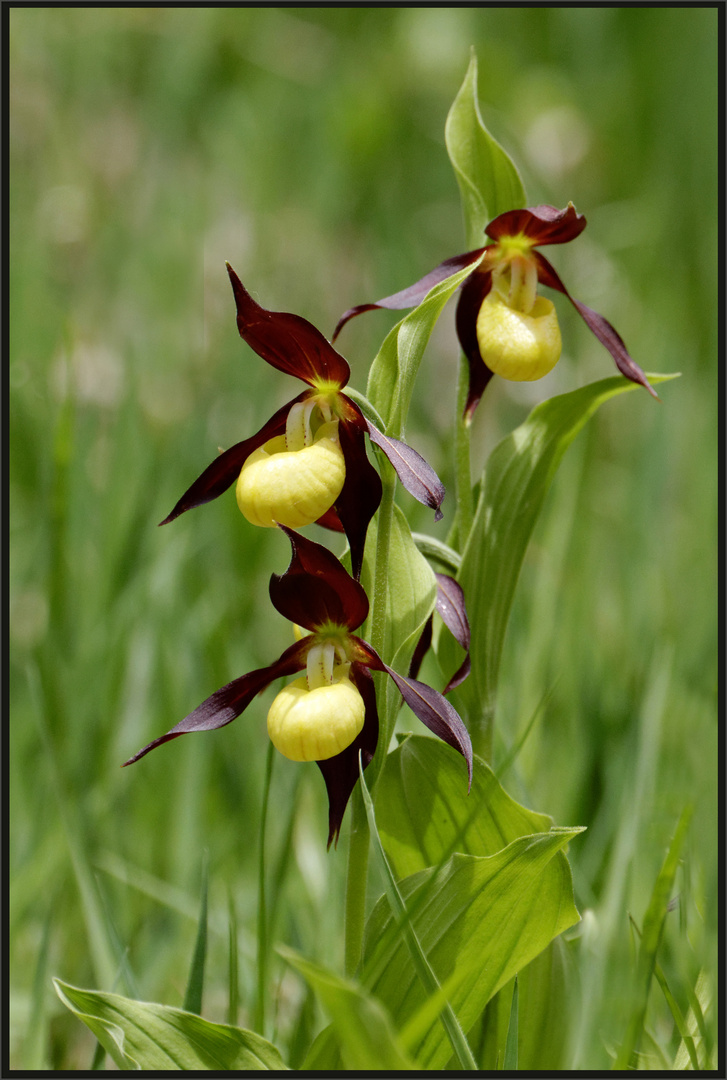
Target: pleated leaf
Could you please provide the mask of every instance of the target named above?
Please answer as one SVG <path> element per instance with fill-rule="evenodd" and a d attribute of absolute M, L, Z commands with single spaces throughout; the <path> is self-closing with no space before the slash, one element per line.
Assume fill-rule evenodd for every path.
<path fill-rule="evenodd" d="M 445 994 L 465 1031 L 473 1025 L 492 996 L 556 937 L 580 919 L 574 904 L 571 872 L 562 850 L 582 829 L 574 828 L 521 837 L 494 855 L 487 857 L 454 854 L 433 881 L 433 870 L 425 870 L 404 879 L 399 886 L 411 916 L 413 928 Z M 387 1007 L 398 1030 L 424 1007 L 427 1000 L 401 933 L 392 938 L 392 918 L 387 899 L 382 897 L 373 910 L 366 930 L 363 979 L 370 991 Z M 416 1046 L 412 1047 L 419 1065 L 426 1069 L 443 1069 L 451 1057 L 451 1047 L 441 1023 L 435 1018 Z"/>
<path fill-rule="evenodd" d="M 505 438 L 491 453 L 482 477 L 476 515 L 457 578 L 464 591 L 471 628 L 471 676 L 456 690 L 454 701 L 472 733 L 476 753 L 478 746 L 473 727 L 484 720 L 486 727 L 494 712 L 498 673 L 506 628 L 524 555 L 547 492 L 567 447 L 603 403 L 622 393 L 635 389 L 637 384 L 618 376 L 595 382 L 574 391 L 554 397 L 536 406 L 526 421 Z M 447 635 L 441 635 L 440 660 L 443 670 L 449 670 L 461 655 Z M 652 382 L 662 382 L 676 376 L 651 375 Z"/>
<path fill-rule="evenodd" d="M 62 1002 L 89 1027 L 120 1070 L 146 1071 L 259 1070 L 278 1071 L 288 1069 L 277 1048 L 254 1032 L 226 1025 L 212 1023 L 184 1010 L 152 1003 L 139 1002 L 119 995 L 79 989 L 54 978 L 54 986 Z"/>
<path fill-rule="evenodd" d="M 410 735 L 390 754 L 376 789 L 376 811 L 379 833 L 386 853 L 398 877 L 406 877 L 428 867 L 436 866 L 455 852 L 481 856 L 493 855 L 521 836 L 548 831 L 553 823 L 550 816 L 524 808 L 506 793 L 489 767 L 479 757 L 474 760 L 472 787 L 469 796 L 464 796 L 461 758 L 449 746 L 428 736 Z"/>

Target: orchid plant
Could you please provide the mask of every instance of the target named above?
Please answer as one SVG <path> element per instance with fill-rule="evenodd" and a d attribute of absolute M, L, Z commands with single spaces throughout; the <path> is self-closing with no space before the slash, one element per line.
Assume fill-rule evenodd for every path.
<path fill-rule="evenodd" d="M 291 625 L 292 641 L 271 664 L 232 679 L 125 763 L 137 762 L 153 749 L 182 735 L 222 728 L 248 710 L 261 714 L 255 698 L 276 680 L 290 678 L 267 706 L 267 730 L 274 748 L 292 762 L 315 762 L 324 778 L 329 804 L 328 846 L 338 840 L 349 804 L 344 975 L 283 947 L 279 951 L 315 993 L 330 1021 L 307 1050 L 304 1069 L 419 1069 L 557 1068 L 563 1054 L 555 1036 L 537 1060 L 518 1055 L 517 988 L 529 998 L 528 1022 L 557 1033 L 565 992 L 551 962 L 560 935 L 579 920 L 565 848 L 582 827 L 554 827 L 550 818 L 515 802 L 493 772 L 493 724 L 502 644 L 523 555 L 553 475 L 570 441 L 603 402 L 639 385 L 649 391 L 666 376 L 645 376 L 611 323 L 571 295 L 539 247 L 573 242 L 587 225 L 573 205 L 528 207 L 516 167 L 486 129 L 478 112 L 475 58 L 446 122 L 447 146 L 462 193 L 468 239 L 484 232 L 490 242 L 444 261 L 410 287 L 378 301 L 352 307 L 340 318 L 332 340 L 352 317 L 372 308 L 414 309 L 388 334 L 371 367 L 365 396 L 348 388 L 350 365 L 317 328 L 298 314 L 268 311 L 256 302 L 228 263 L 240 336 L 264 362 L 307 385 L 252 435 L 221 453 L 188 488 L 161 525 L 235 487 L 236 502 L 248 523 L 285 532 L 293 552 L 288 569 L 270 578 L 270 601 Z M 258 1032 L 212 1024 L 186 1012 L 57 985 L 65 1003 L 85 1019 L 121 1068 L 155 1067 L 199 1068 L 200 1023 L 214 1049 L 212 1069 L 287 1068 L 283 1055 Z M 396 482 L 442 519 L 443 487 L 432 467 L 403 438 L 418 369 L 434 323 L 457 291 L 456 333 L 462 350 L 456 416 L 457 487 L 446 537 L 414 535 L 395 500 Z M 537 292 L 541 284 L 567 297 L 615 361 L 619 374 L 540 403 L 522 425 L 494 449 L 477 486 L 470 481 L 469 434 L 478 405 L 492 377 L 536 381 L 553 368 L 561 353 L 561 334 L 554 304 Z M 348 548 L 337 553 L 297 531 L 315 523 L 345 536 Z M 371 908 L 367 902 L 370 859 L 376 859 L 386 892 Z M 417 677 L 429 651 L 428 671 L 441 673 L 442 692 Z M 434 735 L 411 732 L 402 704 Z"/>
<path fill-rule="evenodd" d="M 441 694 L 415 679 L 400 675 L 384 662 L 373 647 L 352 633 L 367 619 L 369 605 L 365 591 L 328 549 L 281 525 L 292 545 L 292 561 L 284 574 L 270 578 L 270 597 L 275 608 L 293 623 L 309 632 L 267 667 L 243 675 L 215 692 L 166 734 L 154 740 L 125 763 L 131 765 L 159 745 L 186 733 L 221 728 L 237 718 L 261 691 L 277 679 L 305 670 L 306 676 L 288 685 L 276 696 L 268 713 L 267 728 L 274 747 L 292 761 L 316 761 L 323 775 L 329 798 L 329 844 L 339 836 L 343 814 L 359 774 L 359 754 L 364 768 L 373 760 L 380 729 L 370 670 L 388 673 L 412 711 L 427 727 L 465 757 L 470 783 L 472 775 L 472 750 L 469 736 L 456 711 Z"/>

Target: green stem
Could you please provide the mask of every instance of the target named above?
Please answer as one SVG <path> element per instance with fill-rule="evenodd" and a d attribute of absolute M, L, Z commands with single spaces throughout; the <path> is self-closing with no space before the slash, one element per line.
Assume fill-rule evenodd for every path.
<path fill-rule="evenodd" d="M 350 838 L 347 871 L 347 882 L 345 904 L 345 948 L 344 956 L 345 974 L 350 977 L 354 975 L 361 957 L 365 919 L 366 889 L 369 855 L 369 828 L 360 788 L 357 786 L 352 793 L 350 811 L 351 815 Z"/>
<path fill-rule="evenodd" d="M 369 825 L 359 786 L 352 792 L 350 839 L 348 858 L 345 910 L 345 973 L 352 976 L 359 964 L 363 941 L 369 856 Z M 393 469 L 381 456 L 382 497 L 377 518 L 377 532 L 369 641 L 379 654 L 384 653 L 386 632 L 388 576 L 388 561 L 396 479 Z M 391 735 L 386 708 L 381 704 L 386 702 L 386 675 L 375 674 L 376 687 L 379 704 L 380 732 L 376 755 L 369 768 L 370 777 L 369 786 L 373 787 L 384 763 Z"/>
<path fill-rule="evenodd" d="M 265 1005 L 268 959 L 268 916 L 266 908 L 265 873 L 266 869 L 265 852 L 265 838 L 268 804 L 275 750 L 271 741 L 268 747 L 260 826 L 258 884 L 257 954 L 257 991 L 254 1021 L 254 1030 L 262 1034 L 265 1028 Z"/>
<path fill-rule="evenodd" d="M 369 642 L 386 662 L 392 659 L 386 656 L 386 639 L 389 559 L 396 479 L 392 466 L 381 456 L 382 498 L 378 513 L 373 592 L 371 600 L 371 625 Z M 384 764 L 393 730 L 386 706 L 389 682 L 387 675 L 380 673 L 374 676 L 377 690 L 377 699 L 379 703 L 380 732 L 376 755 L 369 768 L 367 786 L 372 790 Z"/>
<path fill-rule="evenodd" d="M 471 426 L 463 418 L 467 397 L 469 381 L 469 373 L 468 364 L 464 354 L 460 354 L 458 378 L 455 427 L 456 496 L 457 500 L 459 552 L 463 552 L 473 524 L 474 514 L 474 505 L 471 475 L 470 436 Z"/>

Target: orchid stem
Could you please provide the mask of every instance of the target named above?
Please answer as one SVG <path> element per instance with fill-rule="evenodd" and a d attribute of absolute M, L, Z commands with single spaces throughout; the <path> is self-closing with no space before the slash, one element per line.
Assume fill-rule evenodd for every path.
<path fill-rule="evenodd" d="M 348 858 L 345 911 L 345 974 L 352 976 L 360 963 L 365 923 L 370 834 L 368 821 L 360 788 L 356 786 L 352 794 L 350 837 Z M 380 656 L 384 654 L 387 616 L 388 562 L 396 480 L 394 471 L 381 454 L 382 497 L 378 512 L 373 589 L 371 600 L 371 626 L 369 641 Z M 381 726 L 376 754 L 369 768 L 369 789 L 373 788 L 383 766 L 391 736 L 386 707 L 379 707 Z M 378 700 L 382 703 L 387 702 L 385 676 L 376 674 Z"/>
<path fill-rule="evenodd" d="M 471 464 L 470 441 L 471 425 L 463 419 L 467 398 L 469 379 L 468 365 L 464 354 L 460 354 L 457 393 L 455 429 L 456 489 L 458 520 L 458 549 L 460 553 L 464 551 L 473 523 L 474 515 L 474 505 L 471 475 Z"/>
<path fill-rule="evenodd" d="M 389 560 L 396 480 L 394 470 L 381 454 L 382 498 L 378 513 L 373 591 L 371 605 L 371 616 L 370 643 L 386 662 L 391 662 L 392 657 L 386 655 L 386 639 Z M 368 788 L 372 790 L 384 764 L 392 733 L 388 710 L 385 706 L 379 709 L 381 727 L 376 754 L 368 773 Z M 377 682 L 377 698 L 379 702 L 387 702 L 389 683 L 388 677 L 377 673 L 374 677 Z"/>
<path fill-rule="evenodd" d="M 265 1030 L 268 957 L 269 953 L 268 932 L 268 917 L 265 885 L 266 867 L 265 852 L 266 854 L 265 837 L 268 805 L 275 750 L 271 741 L 268 746 L 260 826 L 258 881 L 257 959 L 257 991 L 255 1011 L 255 1030 L 261 1033 Z"/>
<path fill-rule="evenodd" d="M 360 789 L 357 785 L 351 796 L 351 818 L 345 905 L 345 935 L 344 958 L 345 974 L 350 977 L 354 975 L 359 965 L 362 950 L 364 929 L 370 838 L 368 821 Z"/>

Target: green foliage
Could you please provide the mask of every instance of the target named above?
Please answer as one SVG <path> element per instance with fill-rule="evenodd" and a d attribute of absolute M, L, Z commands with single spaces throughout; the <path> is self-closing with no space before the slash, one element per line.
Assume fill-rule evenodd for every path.
<path fill-rule="evenodd" d="M 383 878 L 385 891 L 393 917 L 399 925 L 419 980 L 430 1002 L 435 1001 L 440 1005 L 439 1012 L 443 1026 L 455 1057 L 463 1070 L 476 1070 L 477 1066 L 458 1019 L 446 998 L 412 925 L 409 914 L 400 892 L 383 848 L 377 828 L 373 803 L 359 762 L 361 787 L 376 859 Z"/>
<path fill-rule="evenodd" d="M 201 1014 L 208 938 L 208 872 L 207 859 L 205 855 L 203 869 L 202 894 L 196 942 L 191 962 L 184 1002 L 184 1011 Z"/>
<path fill-rule="evenodd" d="M 479 263 L 475 262 L 435 285 L 420 304 L 389 332 L 371 366 L 366 393 L 385 422 L 385 434 L 397 438 L 403 438 L 416 378 L 424 351 L 434 326 L 448 300 Z"/>
<path fill-rule="evenodd" d="M 496 447 L 489 457 L 480 484 L 480 492 L 475 518 L 457 578 L 465 593 L 472 630 L 471 650 L 472 674 L 456 694 L 464 710 L 476 747 L 486 758 L 492 756 L 491 733 L 503 643 L 523 558 L 544 500 L 564 452 L 584 425 L 603 403 L 616 395 L 635 389 L 635 385 L 619 375 L 544 401 L 533 410 L 529 418 Z M 450 638 L 442 637 L 444 651 L 455 647 Z M 655 383 L 674 377 L 654 376 Z"/>
<path fill-rule="evenodd" d="M 286 1067 L 277 1049 L 254 1032 L 207 1021 L 195 1014 L 165 1006 L 136 1001 L 113 994 L 83 990 L 55 979 L 54 984 L 60 1000 L 89 1027 L 120 1069 L 155 1071 L 174 1070 L 282 1070 Z"/>
<path fill-rule="evenodd" d="M 332 1019 L 332 1027 L 306 1062 L 304 1067 L 312 1069 L 338 1068 L 341 1063 L 346 1070 L 382 1071 L 410 1070 L 416 1067 L 398 1041 L 390 1018 L 382 1005 L 354 982 L 344 979 L 321 966 L 298 955 L 290 949 L 281 947 L 279 952 L 308 982 Z"/>
<path fill-rule="evenodd" d="M 383 655 L 392 666 L 405 673 L 422 627 L 433 610 L 436 597 L 436 583 L 432 569 L 415 545 L 407 519 L 399 507 L 395 505 L 387 543 L 388 571 L 386 586 L 386 628 Z M 366 553 L 361 581 L 370 596 L 372 591 L 374 570 L 371 555 L 377 549 L 377 518 L 369 528 Z M 362 631 L 364 638 L 370 629 L 368 621 Z"/>
<path fill-rule="evenodd" d="M 50 6 L 10 10 L 10 241 L 14 253 L 9 300 L 10 697 L 9 808 L 10 1067 L 81 1072 L 93 1060 L 94 1037 L 54 995 L 48 976 L 181 1005 L 198 922 L 200 855 L 211 851 L 205 1009 L 211 1019 L 225 1019 L 232 997 L 243 1023 L 254 1027 L 258 835 L 266 753 L 264 698 L 225 731 L 173 742 L 132 771 L 118 768 L 128 754 L 179 719 L 216 687 L 278 655 L 288 630 L 268 605 L 267 581 L 290 557 L 284 539 L 245 527 L 231 494 L 158 531 L 155 526 L 218 448 L 244 438 L 294 392 L 239 342 L 224 267 L 228 257 L 266 307 L 301 313 L 325 331 L 351 303 L 392 293 L 466 245 L 441 129 L 472 43 L 479 57 L 479 107 L 489 132 L 516 155 L 532 203 L 574 201 L 590 223 L 576 251 L 557 250 L 557 264 L 575 295 L 613 319 L 642 366 L 685 372 L 678 392 L 656 407 L 634 394 L 596 416 L 560 466 L 524 558 L 500 661 L 495 762 L 503 761 L 544 702 L 505 779 L 514 798 L 590 829 L 569 852 L 581 921 L 576 939 L 545 950 L 519 974 L 518 1065 L 535 1069 L 522 1040 L 540 1038 L 547 1067 L 604 1070 L 627 1032 L 635 975 L 627 912 L 646 912 L 663 849 L 684 803 L 694 800 L 694 822 L 676 875 L 681 904 L 665 920 L 657 959 L 704 1068 L 716 1061 L 717 732 L 716 561 L 718 431 L 715 206 L 719 11 L 705 8 L 68 8 Z M 341 891 L 348 837 L 325 856 L 325 801 L 317 769 L 281 762 L 272 782 L 267 831 L 269 941 L 285 940 L 332 973 L 341 970 Z M 474 471 L 542 396 L 570 391 L 603 372 L 604 352 L 561 304 L 565 355 L 549 384 L 515 387 L 493 380 L 472 426 Z M 452 522 L 451 428 L 457 347 L 446 308 L 422 359 L 407 421 L 407 439 L 434 464 L 449 489 L 440 533 Z M 265 986 L 267 1019 L 290 1067 L 298 1067 L 321 1020 L 312 1000 L 273 954 Z M 650 1060 L 688 1069 L 690 1053 L 662 991 L 651 987 L 641 1043 Z M 467 1033 L 483 1067 L 495 1068 L 509 1024 L 511 980 Z M 380 311 L 354 321 L 340 344 L 360 387 L 391 317 Z M 551 987 L 551 1016 L 528 1004 L 527 979 L 541 965 L 539 1002 Z M 577 972 L 579 992 L 560 1007 L 565 952 Z M 415 534 L 430 530 L 432 514 L 400 497 Z M 476 131 L 477 88 L 471 68 L 461 116 Z M 675 254 L 675 232 L 687 215 L 689 239 Z M 240 958 L 238 988 L 227 974 L 229 952 Z M 473 200 L 472 230 L 486 211 Z"/>
<path fill-rule="evenodd" d="M 657 879 L 645 914 L 637 964 L 636 981 L 637 1001 L 628 1024 L 628 1028 L 614 1064 L 615 1069 L 626 1069 L 632 1067 L 632 1055 L 637 1051 L 643 1029 L 651 983 L 671 893 L 684 840 L 694 810 L 689 806 L 683 811 Z"/>
<path fill-rule="evenodd" d="M 456 851 L 477 856 L 491 856 L 520 837 L 549 830 L 553 820 L 547 815 L 529 810 L 515 802 L 500 785 L 488 765 L 475 758 L 471 791 L 466 795 L 466 772 L 461 759 L 451 748 L 427 736 L 407 736 L 387 758 L 386 767 L 377 787 L 377 823 L 384 847 L 398 877 L 406 877 L 426 868 L 438 865 Z"/>
<path fill-rule="evenodd" d="M 473 49 L 466 77 L 449 112 L 445 127 L 446 146 L 459 186 L 465 221 L 468 247 L 474 248 L 483 245 L 482 233 L 489 221 L 508 210 L 524 207 L 526 203 L 525 191 L 516 167 L 510 158 L 488 131 L 481 118 L 477 90 L 477 58 Z"/>
<path fill-rule="evenodd" d="M 455 851 L 482 856 L 493 855 L 515 839 L 536 832 L 548 832 L 553 822 L 549 816 L 520 806 L 501 786 L 487 764 L 476 758 L 471 792 L 467 798 L 461 797 L 465 781 L 461 760 L 449 747 L 424 736 L 407 736 L 387 758 L 386 768 L 377 786 L 377 820 L 384 847 L 400 878 L 442 863 Z M 520 1068 L 559 1067 L 563 1056 L 565 1013 L 567 1001 L 561 942 L 555 941 L 519 972 L 520 992 L 528 1022 L 519 1026 L 518 1037 Z M 498 1057 L 502 1063 L 507 1038 L 512 987 L 506 984 L 490 1002 L 482 1022 L 483 1033 L 471 1032 L 470 1039 L 479 1042 L 478 1058 L 481 1068 L 497 1068 Z M 556 857 L 567 868 L 566 856 L 559 852 Z"/>
<path fill-rule="evenodd" d="M 567 862 L 556 857 L 580 829 L 560 829 L 519 838 L 491 857 L 454 854 L 437 875 L 431 868 L 401 880 L 399 886 L 419 941 L 464 1031 L 469 1030 L 489 1000 L 510 978 L 543 950 L 553 938 L 578 921 L 579 916 L 573 902 L 573 885 Z M 399 939 L 388 947 L 393 920 L 384 897 L 375 906 L 367 926 L 362 978 L 367 986 L 388 1007 L 397 1026 L 408 1022 L 425 1003 L 425 993 L 419 984 L 406 945 Z M 452 1051 L 442 1026 L 434 1020 L 414 1049 L 419 1063 L 426 1069 L 445 1068 Z M 492 935 L 491 926 L 500 926 L 500 934 Z"/>
<path fill-rule="evenodd" d="M 518 978 L 515 976 L 512 994 L 512 1000 L 509 1021 L 506 1042 L 505 1054 L 503 1060 L 503 1069 L 509 1071 L 517 1070 L 518 1066 Z"/>

